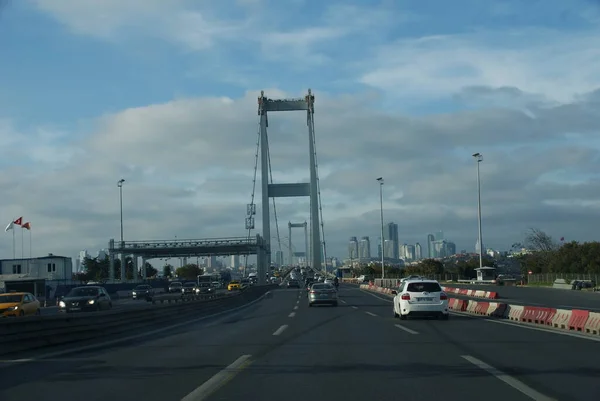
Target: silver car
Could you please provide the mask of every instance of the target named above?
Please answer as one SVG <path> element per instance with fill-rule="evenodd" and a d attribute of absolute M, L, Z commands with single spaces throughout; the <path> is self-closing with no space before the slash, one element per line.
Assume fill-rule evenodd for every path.
<path fill-rule="evenodd" d="M 308 296 L 308 303 L 309 307 L 320 304 L 326 304 L 334 306 L 338 306 L 338 297 L 337 292 L 334 287 L 330 284 L 320 283 L 314 283 L 310 288 Z"/>

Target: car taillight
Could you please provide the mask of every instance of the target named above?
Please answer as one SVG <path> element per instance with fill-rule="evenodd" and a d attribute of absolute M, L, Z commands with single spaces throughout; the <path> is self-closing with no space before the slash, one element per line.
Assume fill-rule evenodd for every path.
<path fill-rule="evenodd" d="M 401 297 L 402 300 L 409 300 L 411 299 L 410 294 L 402 294 Z"/>
<path fill-rule="evenodd" d="M 446 300 L 448 299 L 447 294 L 443 293 L 441 293 L 440 296 L 440 300 Z"/>

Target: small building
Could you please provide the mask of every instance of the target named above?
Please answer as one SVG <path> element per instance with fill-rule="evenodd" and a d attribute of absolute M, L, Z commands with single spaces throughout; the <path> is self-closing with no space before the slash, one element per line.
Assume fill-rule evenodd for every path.
<path fill-rule="evenodd" d="M 496 279 L 496 268 L 492 267 L 483 267 L 474 269 L 476 271 L 477 275 L 477 281 L 492 281 Z"/>
<path fill-rule="evenodd" d="M 72 258 L 50 254 L 44 257 L 17 259 L 8 259 L 0 260 L 0 292 L 4 291 L 9 292 L 13 291 L 28 292 L 32 293 L 37 297 L 41 299 L 48 298 L 61 281 L 71 281 L 73 272 Z"/>
<path fill-rule="evenodd" d="M 73 265 L 72 258 L 50 254 L 47 256 L 34 258 L 14 259 L 8 259 L 0 260 L 0 281 L 4 281 L 1 276 L 8 275 L 19 275 L 31 279 L 64 280 L 71 280 L 73 272 Z"/>

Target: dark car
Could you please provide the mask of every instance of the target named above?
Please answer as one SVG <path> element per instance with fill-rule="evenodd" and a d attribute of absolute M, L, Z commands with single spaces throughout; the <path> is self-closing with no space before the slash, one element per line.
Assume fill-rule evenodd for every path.
<path fill-rule="evenodd" d="M 300 288 L 300 286 L 299 281 L 294 279 L 289 279 L 287 283 L 287 288 Z"/>
<path fill-rule="evenodd" d="M 145 299 L 150 298 L 153 296 L 154 292 L 153 288 L 149 285 L 139 285 L 133 289 L 132 294 L 132 299 Z"/>
<path fill-rule="evenodd" d="M 182 290 L 183 294 L 188 295 L 195 295 L 197 292 L 197 286 L 195 282 L 185 282 L 187 283 L 183 284 Z"/>
<path fill-rule="evenodd" d="M 107 310 L 112 308 L 112 301 L 108 293 L 103 287 L 96 286 L 74 287 L 68 294 L 59 301 L 59 311 L 69 313 L 74 312 Z"/>

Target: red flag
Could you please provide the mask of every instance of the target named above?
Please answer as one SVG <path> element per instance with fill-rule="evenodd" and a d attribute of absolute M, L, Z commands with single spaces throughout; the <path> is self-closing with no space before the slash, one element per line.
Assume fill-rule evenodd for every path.
<path fill-rule="evenodd" d="M 29 230 L 31 229 L 31 225 L 30 222 L 27 222 L 23 224 L 22 227 L 23 228 Z"/>
<path fill-rule="evenodd" d="M 13 222 L 13 223 L 20 226 L 22 225 L 22 221 L 23 217 L 20 217 Z"/>

